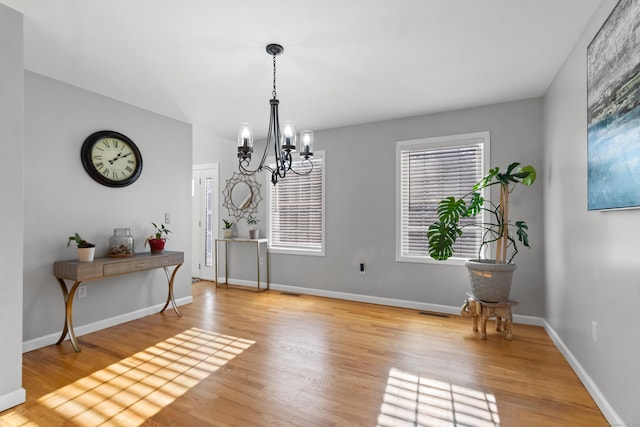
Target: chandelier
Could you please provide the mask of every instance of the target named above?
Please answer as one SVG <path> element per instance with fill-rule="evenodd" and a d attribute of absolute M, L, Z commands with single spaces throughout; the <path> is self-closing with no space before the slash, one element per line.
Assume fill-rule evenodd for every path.
<path fill-rule="evenodd" d="M 278 44 L 268 44 L 265 51 L 273 57 L 273 83 L 272 98 L 270 102 L 270 116 L 269 127 L 264 152 L 257 168 L 253 170 L 249 168 L 253 150 L 253 135 L 252 126 L 248 123 L 241 123 L 238 135 L 238 157 L 240 174 L 251 175 L 266 170 L 271 174 L 271 181 L 274 185 L 289 172 L 299 175 L 308 175 L 314 167 L 310 159 L 313 155 L 313 131 L 303 129 L 300 133 L 301 146 L 300 155 L 303 159 L 299 164 L 300 170 L 294 169 L 293 154 L 296 150 L 297 137 L 296 133 L 295 122 L 283 121 L 283 127 L 281 132 L 278 109 L 279 102 L 276 89 L 276 56 L 281 55 L 285 48 Z M 274 165 L 265 164 L 270 148 L 275 155 Z"/>

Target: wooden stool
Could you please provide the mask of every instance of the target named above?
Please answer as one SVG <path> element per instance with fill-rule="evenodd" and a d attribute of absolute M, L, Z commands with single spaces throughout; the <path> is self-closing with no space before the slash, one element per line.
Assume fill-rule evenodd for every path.
<path fill-rule="evenodd" d="M 510 300 L 506 302 L 488 302 L 477 299 L 468 293 L 467 298 L 461 309 L 461 315 L 465 317 L 472 317 L 473 321 L 473 330 L 478 332 L 478 319 L 480 319 L 480 333 L 481 339 L 486 339 L 486 323 L 489 318 L 496 317 L 496 331 L 503 332 L 506 340 L 512 340 L 512 307 L 519 304 L 514 300 Z"/>

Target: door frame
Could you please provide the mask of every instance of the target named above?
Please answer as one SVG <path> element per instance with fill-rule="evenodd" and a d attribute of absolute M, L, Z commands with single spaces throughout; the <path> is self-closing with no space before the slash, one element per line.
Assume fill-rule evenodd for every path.
<path fill-rule="evenodd" d="M 214 240 L 217 236 L 216 230 L 219 219 L 219 199 L 220 195 L 219 182 L 219 163 L 195 164 L 192 168 L 192 247 L 193 252 L 192 257 L 192 277 L 208 280 L 214 280 L 213 250 Z M 206 240 L 207 210 L 206 197 L 206 190 L 203 180 L 207 178 L 213 178 L 212 190 L 213 200 L 211 204 L 211 228 L 209 237 L 211 240 L 209 244 L 212 262 L 210 266 L 206 265 L 207 252 Z"/>

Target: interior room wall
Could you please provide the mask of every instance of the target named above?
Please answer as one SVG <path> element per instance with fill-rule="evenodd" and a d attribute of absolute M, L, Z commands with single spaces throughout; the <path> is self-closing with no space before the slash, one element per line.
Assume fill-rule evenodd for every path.
<path fill-rule="evenodd" d="M 25 71 L 25 111 L 24 292 L 24 339 L 28 346 L 56 342 L 64 323 L 64 303 L 60 288 L 52 273 L 54 261 L 77 258 L 73 244 L 67 248 L 67 237 L 77 232 L 96 245 L 96 256 L 105 256 L 109 240 L 114 228 L 129 228 L 135 240 L 135 252 L 150 251 L 144 244 L 153 231 L 152 223 L 165 222 L 165 213 L 170 214 L 170 233 L 165 250 L 185 251 L 185 263 L 176 276 L 174 290 L 176 299 L 188 302 L 191 298 L 191 185 L 192 135 L 191 126 L 43 76 Z M 167 294 L 167 282 L 162 269 L 148 271 L 87 283 L 87 297 L 74 300 L 74 325 L 77 331 L 87 325 L 127 320 L 132 316 L 146 314 L 146 309 L 165 302 Z M 141 177 L 129 187 L 111 188 L 99 184 L 88 176 L 80 162 L 80 149 L 86 137 L 97 130 L 114 130 L 125 134 L 135 142 L 144 157 Z M 162 315 L 169 317 L 176 316 L 171 310 Z"/>
<path fill-rule="evenodd" d="M 302 292 L 321 291 L 352 296 L 360 296 L 456 307 L 460 305 L 469 287 L 466 267 L 438 264 L 401 263 L 395 261 L 395 147 L 396 141 L 481 131 L 491 131 L 491 165 L 506 165 L 514 161 L 534 165 L 542 174 L 542 98 L 521 101 L 321 131 L 315 133 L 315 149 L 326 152 L 326 253 L 325 257 L 275 254 L 271 255 L 271 284 L 296 287 Z M 519 258 L 512 294 L 520 303 L 515 313 L 544 317 L 544 281 L 542 185 L 537 184 L 512 197 L 512 216 L 528 221 L 530 229 L 531 251 L 525 248 Z M 237 168 L 236 143 L 230 143 L 224 151 L 217 153 L 221 159 L 220 188 Z M 237 269 L 229 274 L 235 279 L 255 280 L 253 269 Z M 232 263 L 238 265 L 254 260 L 237 248 Z M 266 205 L 264 200 L 259 207 L 263 234 Z M 366 266 L 366 275 L 359 274 L 359 265 L 362 261 Z M 226 209 L 221 207 L 220 218 L 226 218 Z M 194 138 L 194 145 L 205 143 L 198 138 Z M 266 183 L 261 175 L 264 196 Z"/>
<path fill-rule="evenodd" d="M 21 403 L 25 400 L 25 391 L 22 387 L 22 306 L 23 284 L 22 274 L 23 256 L 23 199 L 24 195 L 22 179 L 24 171 L 23 157 L 24 141 L 23 126 L 24 122 L 23 31 L 23 18 L 21 14 L 5 6 L 0 3 L 0 158 L 4 160 L 0 173 L 0 199 L 3 207 L 0 211 L 0 223 L 4 224 L 3 231 L 3 243 L 0 247 L 0 309 L 0 367 L 0 411 Z"/>
<path fill-rule="evenodd" d="M 637 260 L 637 243 L 640 239 L 640 209 L 600 212 L 587 210 L 587 61 L 586 48 L 618 1 L 605 0 L 594 16 L 554 81 L 545 98 L 544 106 L 545 140 L 544 180 L 545 214 L 547 320 L 605 396 L 620 420 L 609 419 L 621 425 L 640 425 L 640 409 L 636 384 L 640 383 L 638 321 L 635 308 L 640 305 L 640 269 Z M 592 337 L 592 322 L 597 324 L 597 343 Z"/>
<path fill-rule="evenodd" d="M 233 162 L 237 160 L 235 152 L 236 145 L 235 141 L 228 140 L 217 135 L 205 125 L 198 123 L 193 123 L 193 157 L 192 161 L 194 165 L 201 164 L 206 164 L 219 162 L 225 166 L 225 176 L 232 171 L 233 166 Z"/>

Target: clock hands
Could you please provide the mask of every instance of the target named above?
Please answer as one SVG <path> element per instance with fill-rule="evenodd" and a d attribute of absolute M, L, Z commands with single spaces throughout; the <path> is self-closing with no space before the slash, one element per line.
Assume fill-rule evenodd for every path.
<path fill-rule="evenodd" d="M 118 155 L 113 159 L 108 162 L 112 165 L 118 160 L 122 158 L 124 158 L 132 154 L 132 152 L 130 152 L 124 155 L 122 155 L 122 151 L 118 153 Z"/>

